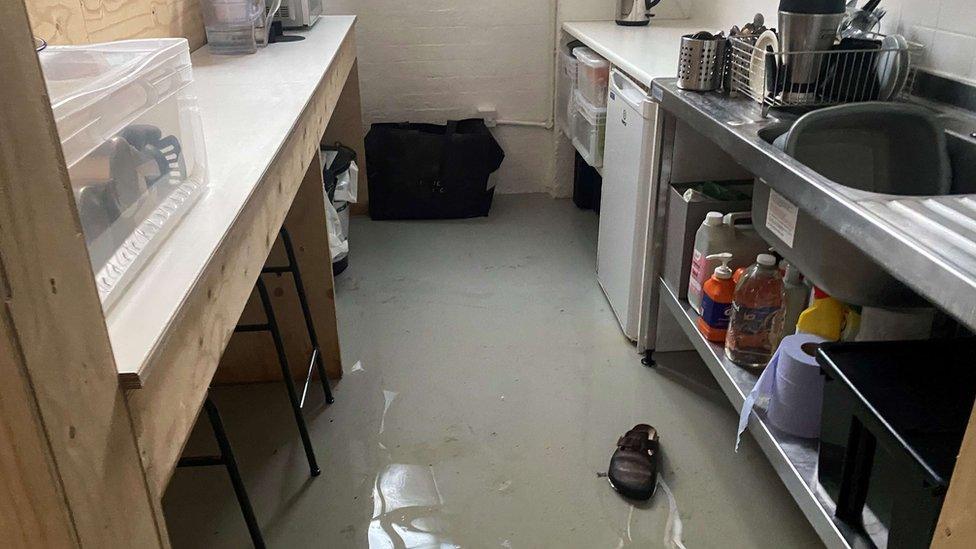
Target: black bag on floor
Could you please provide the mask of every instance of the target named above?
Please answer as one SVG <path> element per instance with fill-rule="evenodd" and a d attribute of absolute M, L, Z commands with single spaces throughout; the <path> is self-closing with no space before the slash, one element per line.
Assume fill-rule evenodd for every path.
<path fill-rule="evenodd" d="M 500 167 L 505 154 L 481 118 L 449 122 L 446 126 L 430 124 L 386 123 L 373 124 L 365 139 L 370 217 L 375 220 L 468 218 L 488 215 L 495 188 L 487 188 L 489 175 Z"/>

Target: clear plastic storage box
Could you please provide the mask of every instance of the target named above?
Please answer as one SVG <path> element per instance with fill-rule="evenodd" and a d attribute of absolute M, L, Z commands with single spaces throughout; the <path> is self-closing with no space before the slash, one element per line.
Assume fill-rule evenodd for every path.
<path fill-rule="evenodd" d="M 200 117 L 191 90 L 192 68 L 186 39 L 149 39 L 80 46 L 49 46 L 39 54 L 100 297 L 106 309 L 113 304 L 141 267 L 199 195 L 206 182 L 205 152 Z"/>
<path fill-rule="evenodd" d="M 605 140 L 605 135 L 607 111 L 606 107 L 598 107 L 591 104 L 582 96 L 581 91 L 577 90 L 574 94 L 573 101 L 575 108 L 572 120 L 572 139 L 574 146 L 587 163 L 594 168 L 602 168 Z"/>
<path fill-rule="evenodd" d="M 558 76 L 556 94 L 556 114 L 557 126 L 567 137 L 572 138 L 571 122 L 575 108 L 573 100 L 573 95 L 576 89 L 578 62 L 573 55 L 565 51 L 560 51 L 559 59 Z"/>
<path fill-rule="evenodd" d="M 572 51 L 578 62 L 578 69 L 577 86 L 583 96 L 589 103 L 601 107 L 606 106 L 609 79 L 610 63 L 598 55 L 588 47 L 577 47 Z"/>

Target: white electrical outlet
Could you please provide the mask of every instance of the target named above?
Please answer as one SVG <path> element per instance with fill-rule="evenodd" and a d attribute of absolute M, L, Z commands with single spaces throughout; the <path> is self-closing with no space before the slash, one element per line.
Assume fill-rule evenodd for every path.
<path fill-rule="evenodd" d="M 487 127 L 495 127 L 497 122 L 498 116 L 497 108 L 494 105 L 488 104 L 486 105 L 482 105 L 477 108 L 479 117 L 483 118 Z"/>

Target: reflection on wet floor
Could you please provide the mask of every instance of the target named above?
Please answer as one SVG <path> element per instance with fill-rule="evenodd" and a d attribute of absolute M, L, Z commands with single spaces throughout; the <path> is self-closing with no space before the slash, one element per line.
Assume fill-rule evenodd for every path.
<path fill-rule="evenodd" d="M 373 515 L 368 532 L 369 549 L 396 549 L 447 548 L 461 547 L 449 539 L 449 522 L 441 515 L 444 502 L 438 490 L 433 468 L 406 464 L 392 464 L 377 475 L 373 492 Z"/>
<path fill-rule="evenodd" d="M 311 392 L 305 412 L 323 474 L 311 480 L 282 385 L 226 387 L 214 391 L 269 547 L 287 548 L 597 548 L 806 548 L 820 543 L 751 437 L 744 437 L 739 453 L 733 453 L 737 417 L 696 355 L 660 355 L 658 369 L 642 368 L 633 346 L 624 340 L 594 277 L 596 217 L 565 202 L 537 196 L 499 196 L 489 218 L 454 222 L 392 223 L 353 219 L 350 267 L 335 281 L 346 376 L 335 387 L 336 403 L 328 408 Z M 216 468 L 179 470 L 165 497 L 166 514 L 174 548 L 246 548 L 248 538 L 225 474 Z M 652 501 L 637 504 L 621 498 L 608 484 L 606 470 L 617 439 L 633 425 L 647 421 L 661 432 L 661 483 Z M 195 449 L 212 447 L 212 437 L 202 428 L 190 443 Z"/>

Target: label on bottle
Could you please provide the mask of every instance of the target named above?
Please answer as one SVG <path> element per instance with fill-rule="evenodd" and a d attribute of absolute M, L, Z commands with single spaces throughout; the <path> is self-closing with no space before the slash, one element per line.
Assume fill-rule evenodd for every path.
<path fill-rule="evenodd" d="M 771 332 L 773 328 L 773 323 L 777 313 L 780 311 L 780 307 L 765 307 L 755 308 L 745 307 L 737 303 L 733 303 L 732 308 L 736 321 L 734 329 L 738 335 L 758 335 Z"/>
<path fill-rule="evenodd" d="M 702 297 L 704 283 L 707 279 L 707 267 L 709 262 L 704 253 L 696 249 L 693 253 L 689 282 L 689 300 L 692 300 L 692 296 L 697 299 Z"/>
<path fill-rule="evenodd" d="M 706 292 L 702 297 L 702 312 L 701 317 L 703 321 L 711 327 L 718 330 L 724 330 L 728 328 L 732 307 L 731 303 L 722 303 L 714 301 Z"/>

